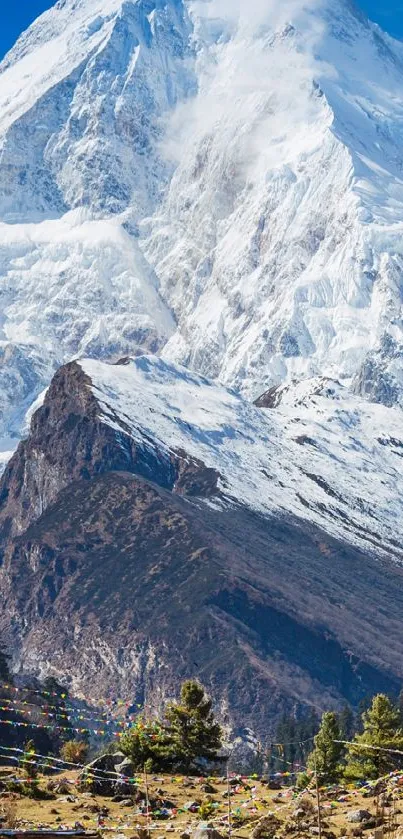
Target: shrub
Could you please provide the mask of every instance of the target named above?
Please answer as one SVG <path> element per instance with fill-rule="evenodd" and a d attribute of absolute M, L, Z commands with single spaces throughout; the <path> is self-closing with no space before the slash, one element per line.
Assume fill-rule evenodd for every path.
<path fill-rule="evenodd" d="M 311 777 L 306 771 L 299 773 L 297 777 L 296 786 L 298 790 L 303 790 L 307 788 L 310 784 L 311 780 Z"/>
<path fill-rule="evenodd" d="M 63 744 L 60 750 L 60 756 L 65 762 L 79 765 L 84 764 L 87 759 L 89 748 L 87 743 L 79 740 L 70 740 Z"/>
<path fill-rule="evenodd" d="M 203 821 L 208 821 L 214 813 L 215 809 L 211 802 L 205 802 L 200 805 L 198 812 L 199 817 Z"/>

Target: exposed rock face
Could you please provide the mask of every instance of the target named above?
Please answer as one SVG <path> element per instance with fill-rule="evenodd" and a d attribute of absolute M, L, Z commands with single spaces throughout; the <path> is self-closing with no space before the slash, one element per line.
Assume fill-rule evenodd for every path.
<path fill-rule="evenodd" d="M 184 494 L 210 496 L 217 491 L 217 474 L 187 456 L 166 455 L 158 449 L 154 441 L 143 436 L 141 445 L 136 444 L 127 431 L 121 417 L 117 418 L 117 428 L 113 429 L 99 419 L 99 406 L 90 388 L 91 382 L 79 365 L 74 361 L 59 370 L 45 396 L 44 403 L 33 416 L 29 440 L 20 443 L 16 454 L 6 468 L 0 491 L 0 524 L 5 532 L 13 534 L 22 531 L 42 514 L 67 484 L 112 471 L 132 472 L 153 481 L 162 487 Z"/>
<path fill-rule="evenodd" d="M 0 483 L 1 511 L 0 628 L 13 645 L 16 663 L 40 675 L 51 673 L 70 680 L 71 688 L 100 696 L 119 693 L 141 704 L 145 697 L 156 706 L 176 691 L 180 679 L 197 675 L 212 690 L 224 719 L 265 732 L 269 722 L 287 707 L 315 705 L 319 708 L 347 701 L 356 704 L 362 696 L 376 690 L 397 691 L 402 677 L 403 643 L 403 572 L 399 565 L 377 559 L 325 534 L 312 523 L 287 515 L 264 515 L 228 495 L 227 478 L 191 453 L 173 448 L 168 425 L 165 438 L 147 433 L 144 424 L 105 405 L 105 394 L 78 363 L 71 363 L 57 373 L 33 421 L 31 434 L 19 447 Z M 222 463 L 226 463 L 224 436 L 212 423 L 210 431 L 203 426 L 205 414 L 199 410 L 201 449 L 208 455 L 207 439 L 212 438 L 214 447 L 224 448 Z M 155 361 L 140 358 L 137 367 L 162 376 L 165 370 Z M 214 386 L 205 382 L 203 396 L 208 415 L 217 396 Z M 185 371 L 182 385 L 189 400 L 193 378 Z M 141 417 L 156 408 L 143 403 Z M 171 400 L 174 405 L 180 397 L 171 387 Z M 234 434 L 228 427 L 229 445 L 233 445 Z M 221 405 L 228 423 L 228 404 Z M 145 399 L 140 390 L 131 399 Z M 185 425 L 179 413 L 174 423 Z"/>
<path fill-rule="evenodd" d="M 354 391 L 372 401 L 386 405 L 390 407 L 399 401 L 400 395 L 400 381 L 403 356 L 403 344 L 399 344 L 389 336 L 385 336 L 378 351 L 369 353 L 355 376 L 353 383 Z"/>

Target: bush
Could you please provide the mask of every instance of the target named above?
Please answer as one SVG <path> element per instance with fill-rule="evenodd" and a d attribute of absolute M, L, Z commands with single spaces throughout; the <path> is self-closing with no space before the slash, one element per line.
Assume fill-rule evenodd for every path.
<path fill-rule="evenodd" d="M 141 770 L 145 768 L 150 771 L 162 765 L 163 735 L 160 724 L 156 721 L 149 721 L 139 716 L 135 726 L 124 733 L 120 740 L 119 746 L 121 751 L 131 760 L 136 770 Z"/>
<path fill-rule="evenodd" d="M 80 765 L 84 764 L 87 760 L 89 748 L 87 743 L 79 740 L 71 740 L 63 744 L 60 750 L 60 756 L 65 762 Z"/>
<path fill-rule="evenodd" d="M 214 813 L 215 809 L 211 802 L 205 802 L 200 805 L 198 812 L 199 817 L 203 821 L 208 821 Z"/>
<path fill-rule="evenodd" d="M 20 783 L 13 781 L 6 783 L 6 789 L 10 792 L 17 793 L 21 796 L 23 796 L 37 800 L 55 800 L 55 795 L 40 788 L 39 782 L 34 780 L 31 783 L 25 782 Z"/>
<path fill-rule="evenodd" d="M 303 797 L 298 803 L 298 809 L 303 810 L 307 816 L 312 816 L 315 811 L 315 806 L 313 800 L 309 797 Z"/>
<path fill-rule="evenodd" d="M 311 776 L 306 772 L 302 772 L 297 775 L 296 786 L 298 790 L 302 790 L 307 789 L 307 788 L 310 784 L 311 780 Z"/>

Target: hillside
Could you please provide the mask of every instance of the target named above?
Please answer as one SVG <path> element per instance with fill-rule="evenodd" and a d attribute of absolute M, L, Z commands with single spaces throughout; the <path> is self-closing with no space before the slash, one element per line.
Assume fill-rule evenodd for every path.
<path fill-rule="evenodd" d="M 228 833 L 227 781 L 222 777 L 200 778 L 177 776 L 149 776 L 148 787 L 151 815 L 149 820 L 145 814 L 146 793 L 144 776 L 140 774 L 130 796 L 117 795 L 117 800 L 77 788 L 79 772 L 65 771 L 49 782 L 57 787 L 53 800 L 40 802 L 17 795 L 8 804 L 8 812 L 12 811 L 19 827 L 25 829 L 35 828 L 72 829 L 77 825 L 89 831 L 101 829 L 101 833 L 136 831 L 149 825 L 150 832 L 163 836 L 167 833 L 178 836 L 185 832 L 193 835 L 200 824 L 199 804 L 214 803 L 213 814 L 210 822 L 222 836 Z M 291 780 L 278 776 L 268 781 L 234 774 L 231 778 L 231 797 L 230 804 L 233 835 L 242 839 L 250 836 L 260 819 L 269 814 L 268 824 L 271 830 L 267 835 L 301 837 L 315 836 L 317 830 L 316 793 L 314 788 L 297 796 L 293 787 L 281 786 Z M 349 837 L 366 835 L 377 824 L 384 824 L 384 830 L 394 834 L 402 826 L 402 815 L 400 811 L 402 775 L 398 773 L 383 785 L 385 803 L 380 807 L 375 785 L 368 784 L 362 789 L 335 786 L 321 789 L 321 806 L 322 828 L 325 839 L 332 839 L 340 835 Z M 40 787 L 46 789 L 50 778 L 40 778 Z M 362 813 L 362 822 L 350 820 L 354 813 Z M 12 773 L 3 769 L 3 780 Z"/>
<path fill-rule="evenodd" d="M 1 631 L 9 638 L 20 666 L 41 676 L 52 673 L 67 679 L 74 693 L 90 690 L 95 699 L 109 692 L 154 704 L 174 693 L 181 677 L 198 676 L 213 692 L 226 721 L 262 732 L 285 708 L 324 707 L 345 701 L 356 705 L 362 697 L 377 690 L 398 693 L 402 676 L 401 565 L 367 552 L 373 538 L 359 531 L 347 541 L 348 526 L 337 538 L 327 535 L 305 507 L 302 519 L 293 512 L 298 493 L 302 498 L 304 471 L 295 464 L 287 487 L 282 480 L 293 457 L 275 434 L 277 418 L 209 382 L 156 359 L 145 357 L 114 366 L 87 361 L 60 369 L 32 421 L 31 433 L 11 460 L 1 480 Z M 260 478 L 252 456 L 259 436 L 265 443 L 264 456 L 273 476 Z M 242 413 L 248 416 L 249 439 L 232 423 Z M 331 495 L 322 520 L 334 521 Z"/>

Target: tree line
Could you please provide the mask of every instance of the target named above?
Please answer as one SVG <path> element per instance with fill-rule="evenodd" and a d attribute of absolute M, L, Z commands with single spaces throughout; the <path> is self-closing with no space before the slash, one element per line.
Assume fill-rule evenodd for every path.
<path fill-rule="evenodd" d="M 369 708 L 361 714 L 359 729 L 347 737 L 343 729 L 340 715 L 332 711 L 323 714 L 319 730 L 314 739 L 314 748 L 307 760 L 308 769 L 318 773 L 321 784 L 331 784 L 342 780 L 353 781 L 377 779 L 396 769 L 403 769 L 403 724 L 401 704 L 397 704 L 389 697 L 384 694 L 377 694 L 373 698 Z M 301 787 L 308 781 L 309 776 L 303 773 L 298 780 Z"/>
<path fill-rule="evenodd" d="M 396 769 L 403 769 L 403 695 L 396 701 L 384 694 L 378 694 L 365 702 L 357 715 L 347 706 L 341 712 L 326 711 L 320 720 L 314 709 L 302 720 L 285 714 L 277 725 L 276 744 L 260 745 L 255 759 L 257 774 L 305 766 L 309 771 L 301 771 L 297 784 L 302 787 L 310 782 L 313 772 L 317 773 L 321 783 L 329 784 L 341 781 L 376 779 Z M 119 749 L 131 760 L 134 770 L 177 771 L 188 772 L 202 761 L 225 760 L 220 754 L 223 743 L 223 730 L 215 718 L 212 708 L 212 701 L 198 681 L 187 680 L 182 684 L 179 701 L 168 702 L 161 717 L 149 717 L 143 713 L 119 740 Z M 52 693 L 52 713 L 56 719 L 63 714 L 63 731 L 56 728 L 54 732 L 31 729 L 28 752 L 39 747 L 45 754 L 59 752 L 66 761 L 84 763 L 88 753 L 88 738 L 81 741 L 75 739 L 74 729 L 64 716 L 67 690 L 50 677 L 43 685 L 44 696 L 38 698 L 38 712 L 47 706 L 42 704 L 48 692 Z M 8 655 L 0 643 L 0 699 L 10 696 L 4 686 L 12 683 Z M 19 745 L 28 732 L 8 727 L 0 733 L 4 745 Z M 0 719 L 19 719 L 18 712 L 13 712 L 6 706 L 0 714 Z"/>

